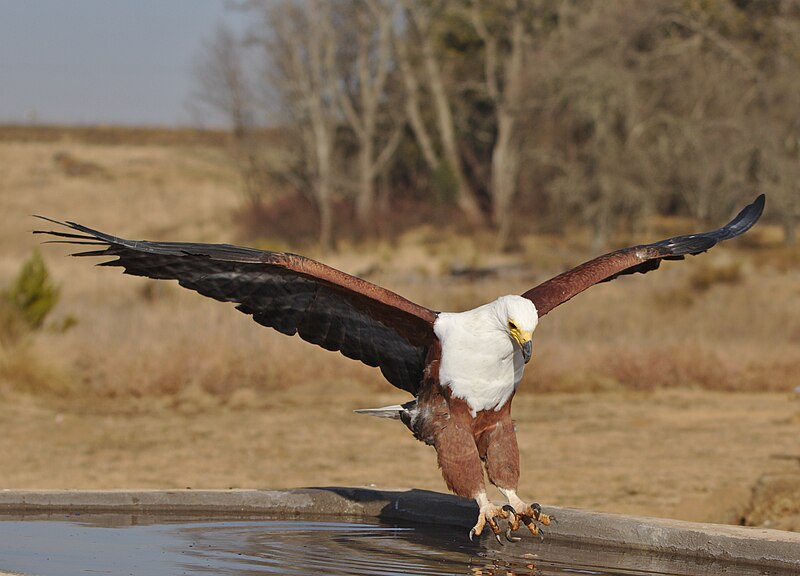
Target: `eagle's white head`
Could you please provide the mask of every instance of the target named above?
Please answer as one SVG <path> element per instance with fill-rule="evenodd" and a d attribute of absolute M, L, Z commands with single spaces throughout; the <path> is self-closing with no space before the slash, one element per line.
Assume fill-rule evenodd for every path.
<path fill-rule="evenodd" d="M 515 295 L 507 295 L 499 298 L 492 304 L 499 328 L 507 331 L 512 340 L 520 346 L 525 364 L 530 360 L 532 349 L 532 335 L 538 323 L 538 314 L 535 306 L 531 301 L 523 297 Z"/>

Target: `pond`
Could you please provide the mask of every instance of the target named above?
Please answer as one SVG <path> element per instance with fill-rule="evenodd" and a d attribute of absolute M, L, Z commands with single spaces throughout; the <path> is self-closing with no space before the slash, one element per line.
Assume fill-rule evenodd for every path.
<path fill-rule="evenodd" d="M 351 521 L 325 517 L 297 520 L 274 518 L 202 519 L 187 517 L 120 514 L 74 515 L 10 517 L 0 520 L 0 571 L 41 576 L 103 574 L 124 576 L 217 574 L 234 575 L 269 574 L 296 575 L 484 575 L 491 576 L 589 574 L 596 575 L 699 576 L 703 575 L 788 576 L 789 572 L 757 566 L 693 560 L 638 552 L 570 545 L 562 540 L 547 540 L 534 546 L 497 545 L 491 537 L 472 544 L 463 528 L 367 520 Z"/>

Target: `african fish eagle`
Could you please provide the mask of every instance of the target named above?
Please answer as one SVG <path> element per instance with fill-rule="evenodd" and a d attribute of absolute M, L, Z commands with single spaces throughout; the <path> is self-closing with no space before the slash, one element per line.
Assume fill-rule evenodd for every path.
<path fill-rule="evenodd" d="M 721 241 L 743 234 L 759 219 L 765 206 L 762 194 L 725 226 L 710 232 L 688 235 L 614 251 L 579 265 L 519 295 L 506 295 L 475 309 L 456 313 L 437 312 L 412 302 L 384 288 L 299 255 L 226 245 L 125 240 L 75 223 L 42 218 L 73 231 L 35 231 L 60 238 L 51 242 L 100 246 L 74 256 L 115 256 L 99 265 L 124 267 L 124 273 L 158 279 L 173 279 L 183 286 L 220 301 L 231 302 L 259 323 L 378 368 L 390 383 L 415 397 L 405 404 L 362 412 L 400 419 L 421 442 L 434 446 L 445 483 L 456 495 L 474 499 L 479 507 L 478 519 L 469 536 L 480 535 L 487 522 L 499 541 L 498 517 L 508 519 L 507 538 L 523 524 L 536 536 L 552 519 L 536 504 L 529 505 L 518 496 L 519 454 L 510 404 L 531 354 L 532 336 L 540 319 L 559 305 L 593 285 L 622 275 L 654 271 L 662 260 L 675 260 L 704 252 Z M 486 495 L 484 469 L 489 480 L 509 501 L 501 507 L 494 505 Z"/>

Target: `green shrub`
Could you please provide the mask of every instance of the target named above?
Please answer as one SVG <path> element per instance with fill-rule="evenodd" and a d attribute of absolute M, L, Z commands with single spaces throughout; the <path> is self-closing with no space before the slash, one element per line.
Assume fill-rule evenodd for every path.
<path fill-rule="evenodd" d="M 6 336 L 12 336 L 18 335 L 21 329 L 26 328 L 36 330 L 42 327 L 47 317 L 59 301 L 60 289 L 52 280 L 39 251 L 35 250 L 31 257 L 22 266 L 18 275 L 8 288 L 0 293 L 0 321 L 3 325 L 2 330 Z"/>

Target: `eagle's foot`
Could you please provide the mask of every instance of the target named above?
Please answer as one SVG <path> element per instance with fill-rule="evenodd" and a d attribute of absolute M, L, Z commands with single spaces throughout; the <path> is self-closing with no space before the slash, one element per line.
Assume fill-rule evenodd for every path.
<path fill-rule="evenodd" d="M 540 525 L 547 526 L 554 522 L 555 518 L 542 512 L 541 505 L 536 502 L 529 506 L 525 506 L 520 510 L 516 510 L 513 520 L 509 522 L 509 526 L 507 531 L 507 535 L 519 528 L 520 522 L 530 531 L 533 536 L 538 536 L 540 540 L 544 540 L 544 531 Z"/>
<path fill-rule="evenodd" d="M 509 500 L 509 504 L 505 505 L 502 509 L 509 512 L 509 518 L 508 527 L 506 531 L 506 538 L 511 540 L 513 532 L 519 529 L 521 523 L 530 531 L 532 535 L 543 539 L 544 532 L 541 526 L 547 526 L 556 520 L 554 517 L 542 512 L 541 504 L 535 503 L 528 505 L 518 497 L 515 490 L 505 489 L 500 488 Z"/>
<path fill-rule="evenodd" d="M 494 535 L 498 543 L 503 544 L 500 538 L 501 530 L 499 524 L 498 519 L 508 519 L 509 513 L 506 506 L 501 508 L 487 501 L 481 503 L 478 518 L 476 523 L 469 533 L 469 538 L 472 542 L 475 536 L 480 536 L 485 526 L 488 524 Z M 509 538 L 510 541 L 515 541 L 513 540 Z"/>

